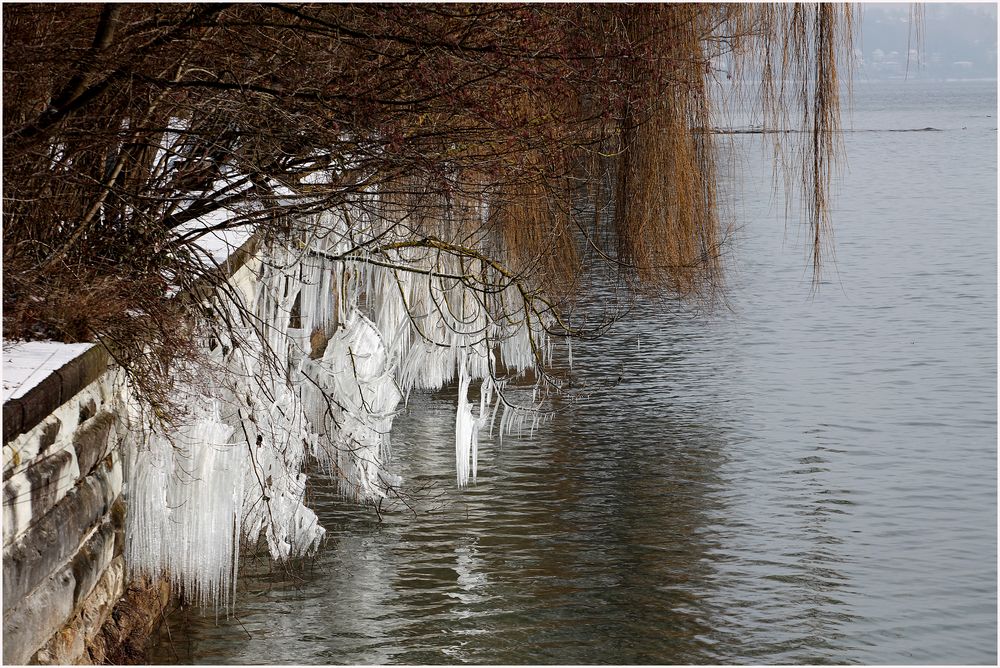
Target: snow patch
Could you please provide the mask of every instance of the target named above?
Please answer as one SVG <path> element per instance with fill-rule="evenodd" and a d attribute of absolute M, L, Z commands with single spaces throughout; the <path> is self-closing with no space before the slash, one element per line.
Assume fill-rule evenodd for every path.
<path fill-rule="evenodd" d="M 20 398 L 54 372 L 75 359 L 95 345 L 91 343 L 80 343 L 70 344 L 48 341 L 9 341 L 5 339 L 2 343 L 3 365 L 3 401 Z"/>

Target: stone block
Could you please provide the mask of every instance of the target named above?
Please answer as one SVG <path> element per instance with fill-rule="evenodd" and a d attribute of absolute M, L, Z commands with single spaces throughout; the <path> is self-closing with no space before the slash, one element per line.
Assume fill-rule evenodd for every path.
<path fill-rule="evenodd" d="M 73 591 L 75 586 L 72 571 L 67 567 L 61 569 L 17 605 L 4 599 L 3 644 L 2 656 L 4 665 L 23 664 L 52 637 L 73 614 Z"/>
<path fill-rule="evenodd" d="M 76 624 L 71 623 L 56 632 L 42 648 L 31 658 L 30 663 L 36 665 L 68 665 L 77 664 L 79 657 L 86 655 L 86 648 L 84 635 Z"/>
<path fill-rule="evenodd" d="M 107 570 L 113 559 L 113 531 L 107 523 L 95 530 L 80 552 L 80 556 L 58 569 L 17 603 L 4 596 L 3 640 L 3 664 L 24 664 L 62 629 L 88 597 Z M 63 638 L 56 638 L 55 643 L 75 649 L 77 640 L 69 635 Z"/>
<path fill-rule="evenodd" d="M 95 399 L 91 398 L 80 403 L 79 412 L 79 424 L 81 424 L 93 417 L 97 412 L 97 407 Z"/>
<path fill-rule="evenodd" d="M 84 602 L 79 612 L 81 627 L 87 642 L 91 642 L 98 634 L 125 590 L 125 564 L 123 556 L 117 555 L 106 569 L 100 581 Z"/>
<path fill-rule="evenodd" d="M 29 431 L 41 422 L 62 404 L 62 380 L 56 373 L 52 373 L 25 393 L 19 400 L 23 408 L 22 433 Z"/>
<path fill-rule="evenodd" d="M 16 436 L 9 442 L 4 444 L 4 481 L 16 475 L 34 464 L 37 459 L 47 457 L 50 451 L 55 448 L 71 447 L 72 437 L 79 425 L 79 417 L 80 405 L 85 402 L 94 403 L 94 398 L 100 395 L 104 379 L 94 383 L 76 396 L 58 407 L 53 413 L 25 432 Z"/>
<path fill-rule="evenodd" d="M 111 469 L 99 466 L 93 473 L 85 478 L 50 511 L 33 522 L 22 536 L 4 549 L 3 578 L 3 600 L 14 605 L 77 552 L 82 541 L 109 511 L 122 489 L 122 474 L 120 464 L 116 463 Z"/>
<path fill-rule="evenodd" d="M 38 454 L 40 455 L 47 451 L 56 441 L 61 430 L 62 422 L 57 418 L 53 416 L 43 423 L 38 438 Z"/>
<path fill-rule="evenodd" d="M 4 506 L 3 511 L 4 545 L 8 545 L 24 533 L 32 522 L 48 513 L 73 487 L 80 476 L 76 458 L 72 450 L 62 449 L 34 459 L 31 465 L 21 470 L 4 483 Z"/>
<path fill-rule="evenodd" d="M 125 590 L 125 569 L 123 557 L 118 556 L 105 569 L 99 582 L 79 605 L 74 615 L 31 659 L 32 664 L 52 665 L 89 664 L 94 661 L 89 650 Z"/>
<path fill-rule="evenodd" d="M 88 475 L 98 461 L 103 459 L 107 453 L 109 436 L 115 417 L 109 412 L 103 411 L 81 425 L 73 435 L 73 444 L 81 475 Z"/>
<path fill-rule="evenodd" d="M 9 544 L 26 529 L 31 519 L 31 491 L 29 479 L 24 475 L 19 475 L 4 482 L 3 493 L 3 539 L 4 545 Z"/>
<path fill-rule="evenodd" d="M 74 574 L 75 583 L 74 592 L 74 608 L 78 607 L 84 603 L 86 599 L 101 579 L 107 566 L 115 557 L 114 551 L 115 545 L 115 529 L 108 520 L 99 525 L 92 536 L 81 547 L 71 560 L 69 565 Z"/>
<path fill-rule="evenodd" d="M 61 500 L 80 477 L 75 455 L 71 450 L 59 450 L 37 460 L 23 472 L 30 486 L 31 516 L 37 518 L 42 517 Z"/>

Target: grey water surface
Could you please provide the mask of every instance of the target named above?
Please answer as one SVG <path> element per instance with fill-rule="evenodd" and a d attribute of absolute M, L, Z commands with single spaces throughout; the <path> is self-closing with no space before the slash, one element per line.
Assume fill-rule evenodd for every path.
<path fill-rule="evenodd" d="M 415 509 L 360 510 L 317 485 L 314 502 L 328 537 L 317 558 L 290 570 L 245 558 L 234 616 L 191 609 L 171 616 L 152 648 L 152 662 L 309 664 L 440 663 L 540 664 L 843 663 L 997 663 L 997 181 L 996 82 L 907 82 L 856 83 L 854 112 L 844 136 L 848 165 L 835 187 L 834 232 L 836 256 L 813 291 L 802 229 L 774 194 L 759 135 L 732 135 L 740 193 L 731 199 L 737 222 L 727 277 L 729 309 L 642 306 L 601 341 L 574 344 L 574 385 L 587 391 L 556 403 L 560 410 L 538 432 L 481 444 L 478 483 L 460 492 L 454 483 L 454 391 L 415 397 L 394 431 L 394 465 L 416 493 Z"/>

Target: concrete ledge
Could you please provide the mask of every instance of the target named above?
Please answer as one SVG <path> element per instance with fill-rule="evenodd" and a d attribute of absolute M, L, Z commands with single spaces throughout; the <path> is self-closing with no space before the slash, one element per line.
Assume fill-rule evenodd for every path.
<path fill-rule="evenodd" d="M 96 345 L 68 363 L 56 371 L 61 380 L 61 394 L 63 403 L 97 379 L 108 368 L 109 358 L 107 351 L 101 345 Z"/>
<path fill-rule="evenodd" d="M 6 443 L 27 430 L 23 428 L 23 409 L 19 400 L 15 399 L 4 402 L 3 409 L 3 442 Z"/>
<path fill-rule="evenodd" d="M 21 433 L 25 433 L 40 423 L 63 403 L 62 394 L 62 380 L 58 374 L 53 373 L 34 386 L 21 398 L 13 400 L 19 402 L 23 412 Z M 66 400 L 71 397 L 67 395 Z"/>
<path fill-rule="evenodd" d="M 220 268 L 227 278 L 230 278 L 252 258 L 256 255 L 259 247 L 259 238 L 256 235 L 252 236 L 227 258 L 220 266 Z"/>
<path fill-rule="evenodd" d="M 5 444 L 18 436 L 31 430 L 60 406 L 94 381 L 108 368 L 109 355 L 102 346 L 94 346 L 55 371 L 29 390 L 22 397 L 5 401 L 3 411 L 3 440 Z"/>
<path fill-rule="evenodd" d="M 234 251 L 214 269 L 194 281 L 188 291 L 190 297 L 200 301 L 211 300 L 216 293 L 219 283 L 229 281 L 233 278 L 235 274 L 257 255 L 260 244 L 260 240 L 257 235 L 253 235 Z"/>

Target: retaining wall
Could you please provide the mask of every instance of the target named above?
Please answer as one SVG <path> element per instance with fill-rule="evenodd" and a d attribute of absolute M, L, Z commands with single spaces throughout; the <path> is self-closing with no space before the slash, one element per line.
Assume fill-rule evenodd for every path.
<path fill-rule="evenodd" d="M 72 663 L 88 660 L 87 643 L 93 641 L 125 589 L 124 542 L 124 513 L 122 460 L 117 447 L 118 420 L 111 407 L 112 375 L 106 353 L 96 345 L 45 377 L 21 397 L 5 401 L 3 414 L 3 663 Z"/>

